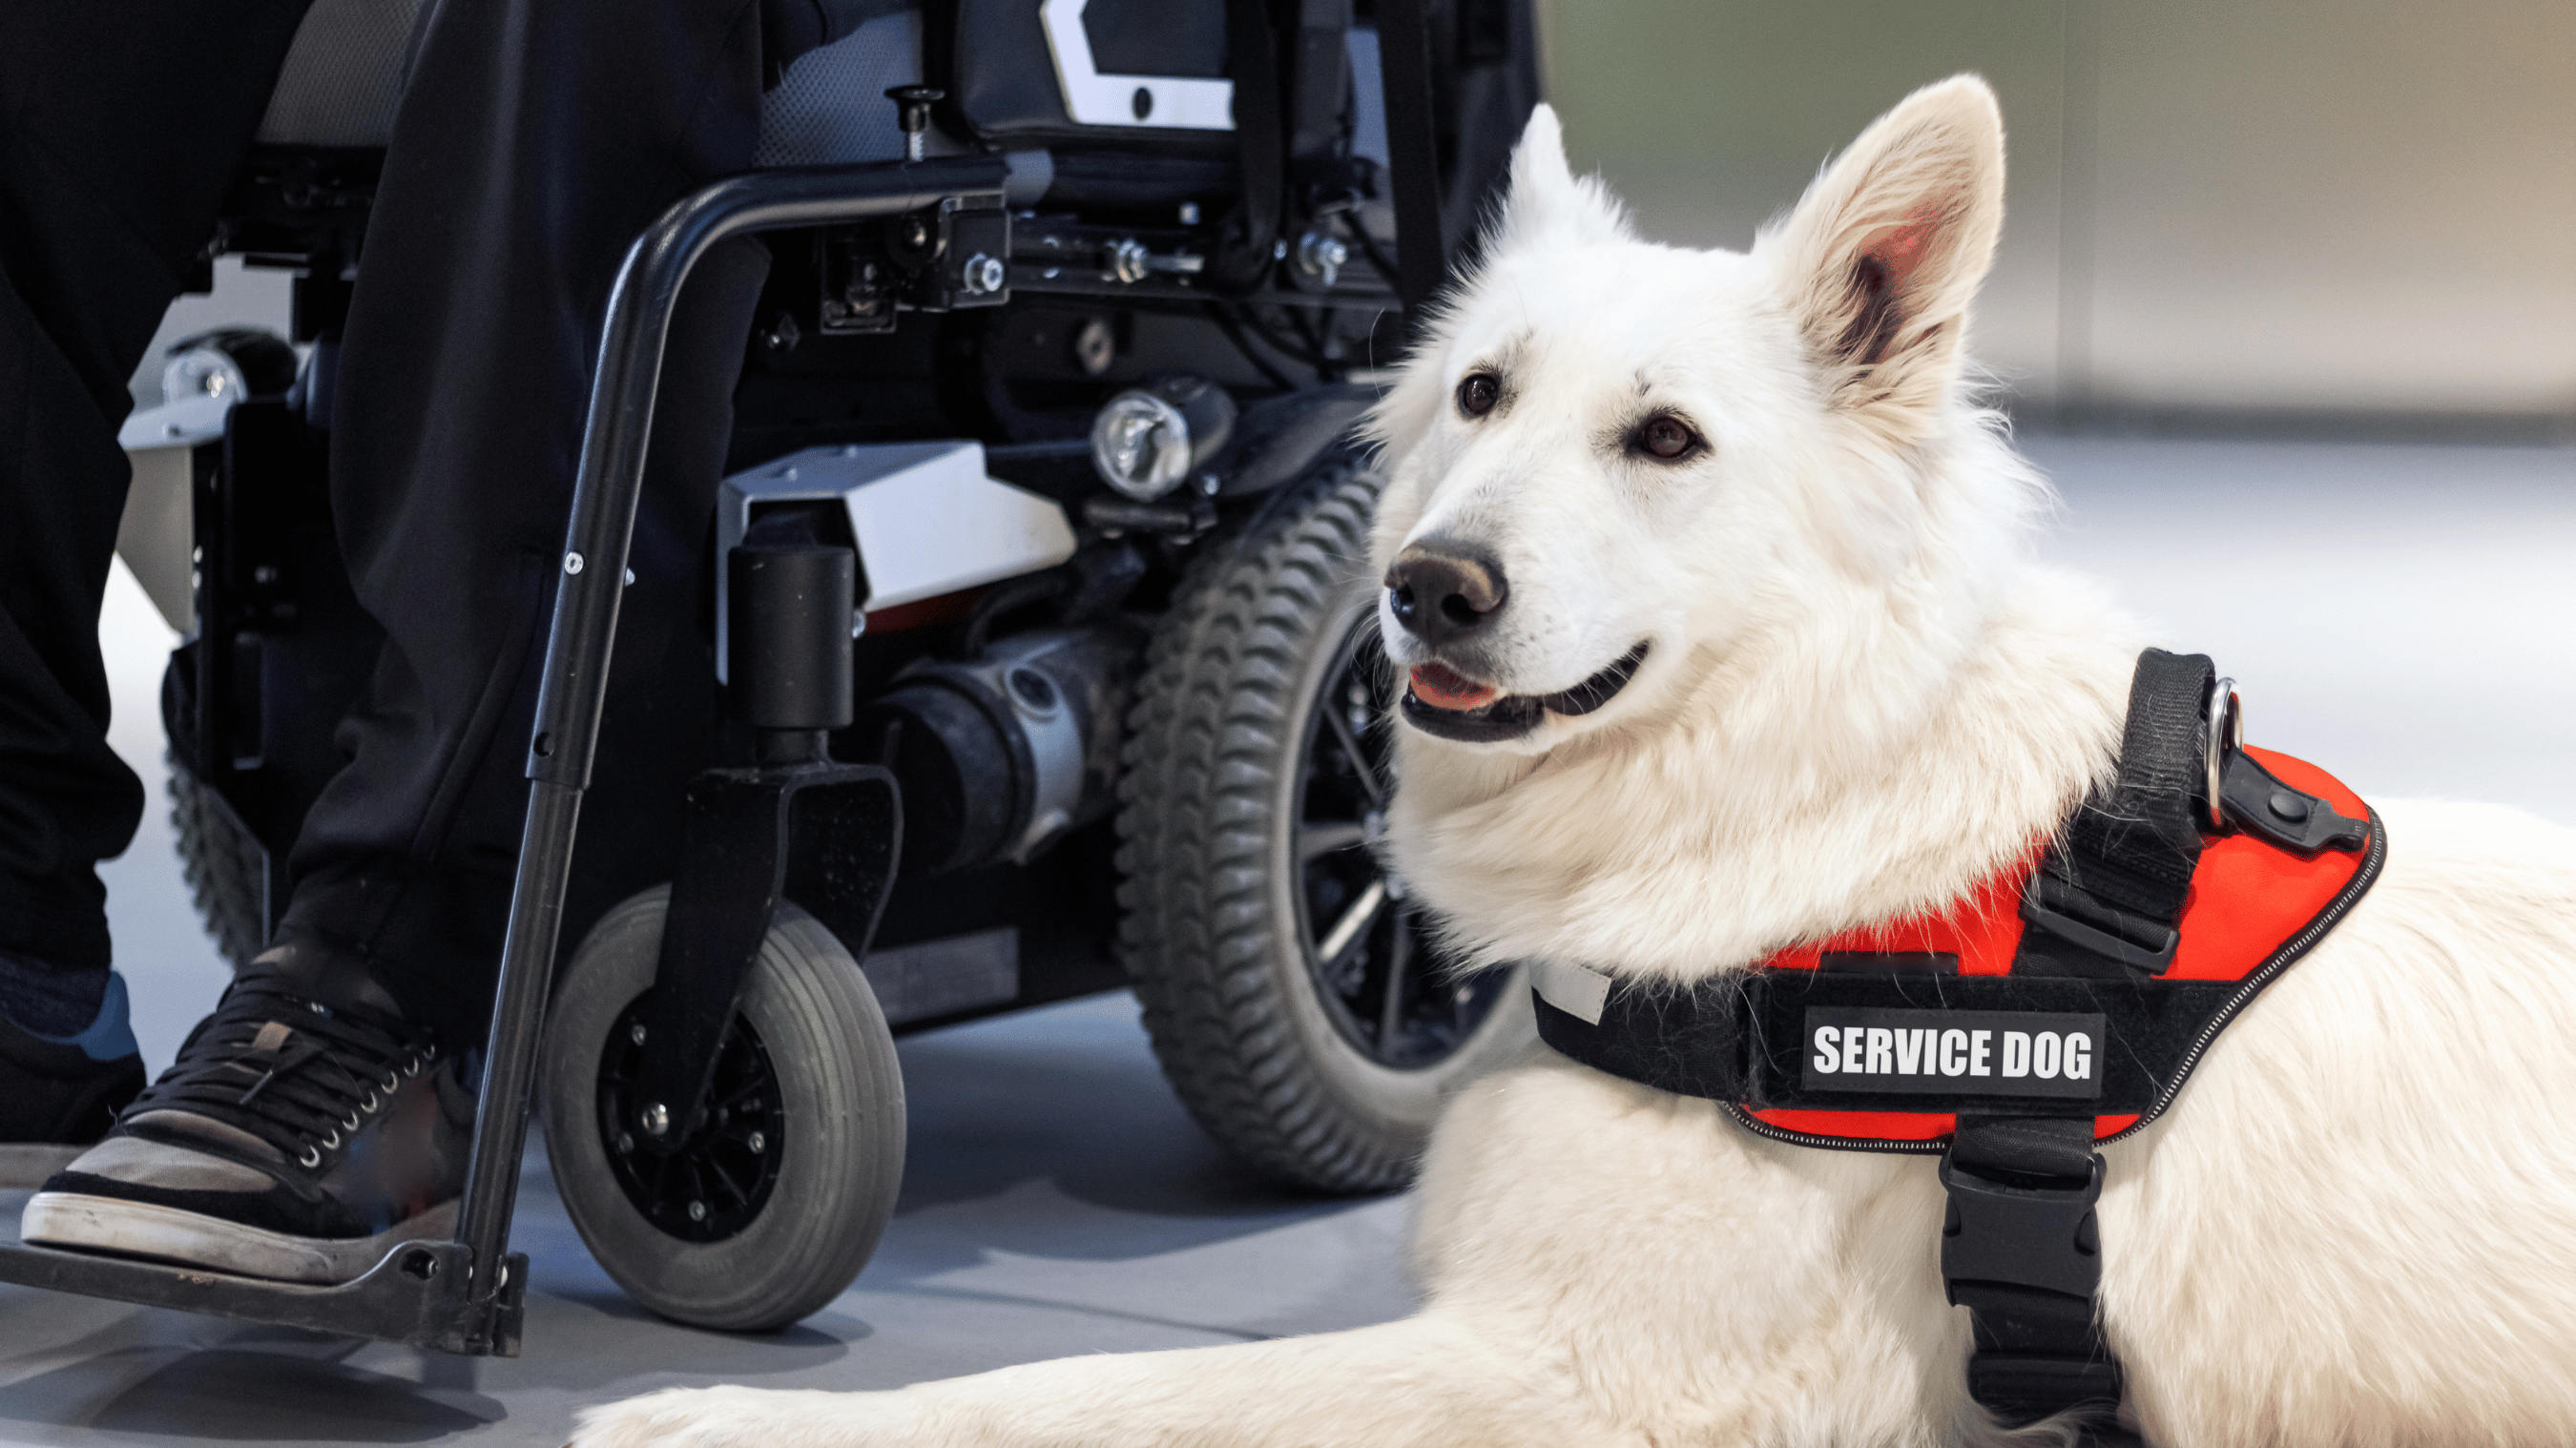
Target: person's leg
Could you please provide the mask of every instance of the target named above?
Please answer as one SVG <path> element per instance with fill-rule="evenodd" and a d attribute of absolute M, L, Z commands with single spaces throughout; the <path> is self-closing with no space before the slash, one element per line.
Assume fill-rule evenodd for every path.
<path fill-rule="evenodd" d="M 357 950 L 408 1011 L 456 1041 L 478 1041 L 487 1015 L 526 798 L 523 757 L 607 290 L 629 242 L 675 198 L 749 165 L 763 68 L 758 0 L 445 0 L 426 38 L 380 193 L 345 339 L 333 442 L 334 505 L 355 588 L 389 635 L 376 676 L 339 738 L 353 756 L 309 814 L 292 858 L 293 892 L 282 935 L 319 937 Z M 692 278 L 671 343 L 616 653 L 608 744 L 643 770 L 614 777 L 586 811 L 586 856 L 595 855 L 622 804 L 676 821 L 682 783 L 711 738 L 711 678 L 698 621 L 701 558 L 730 424 L 730 402 L 767 254 L 748 242 L 712 255 Z"/>
<path fill-rule="evenodd" d="M 337 525 L 358 597 L 388 632 L 377 672 L 337 737 L 352 757 L 309 814 L 291 862 L 293 898 L 278 936 L 114 1135 L 30 1200 L 21 1229 L 30 1240 L 163 1257 L 297 1281 L 342 1281 L 373 1265 L 395 1241 L 446 1231 L 462 1179 L 476 1049 L 481 1045 L 527 790 L 521 767 L 595 349 L 610 282 L 630 240 L 674 198 L 749 163 L 763 69 L 759 0 L 440 0 L 412 72 L 375 207 L 340 357 L 331 464 Z M 686 773 L 702 764 L 712 725 L 711 665 L 697 614 L 712 498 L 730 429 L 729 403 L 767 253 L 742 242 L 702 262 L 673 333 L 613 675 L 602 803 L 586 836 L 613 846 L 641 835 L 627 800 L 676 820 Z"/>
<path fill-rule="evenodd" d="M 0 7 L 0 1185 L 21 1174 L 13 1147 L 93 1140 L 142 1081 L 122 1022 L 91 1032 L 110 1003 L 110 944 L 97 862 L 126 848 L 144 808 L 142 785 L 106 744 L 109 694 L 96 636 L 99 610 L 130 474 L 115 434 L 130 405 L 127 383 L 168 305 L 193 269 L 257 125 L 307 0 L 204 0 L 105 7 L 83 0 L 14 0 Z"/>

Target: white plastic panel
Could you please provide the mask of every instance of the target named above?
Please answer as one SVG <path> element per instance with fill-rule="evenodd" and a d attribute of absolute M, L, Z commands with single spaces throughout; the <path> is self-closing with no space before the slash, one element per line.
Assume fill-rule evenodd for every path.
<path fill-rule="evenodd" d="M 728 680 L 726 564 L 730 549 L 740 543 L 758 503 L 842 498 L 858 548 L 863 612 L 884 609 L 1055 566 L 1071 558 L 1077 544 L 1071 524 L 1057 502 L 987 476 L 982 445 L 974 440 L 816 448 L 791 454 L 724 480 L 719 500 L 716 594 L 718 678 Z"/>
<path fill-rule="evenodd" d="M 1068 115 L 1081 125 L 1216 130 L 1233 130 L 1231 80 L 1099 73 L 1082 16 L 1089 0 L 1041 0 L 1041 23 L 1055 63 Z M 1136 113 L 1138 91 L 1148 96 L 1148 110 L 1141 118 Z"/>

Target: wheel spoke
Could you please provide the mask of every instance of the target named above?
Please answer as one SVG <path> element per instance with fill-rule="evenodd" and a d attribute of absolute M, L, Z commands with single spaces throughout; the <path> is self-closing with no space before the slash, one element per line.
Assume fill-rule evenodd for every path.
<path fill-rule="evenodd" d="M 1301 864 L 1320 856 L 1364 843 L 1367 837 L 1367 826 L 1359 822 L 1304 823 L 1298 827 L 1297 856 Z"/>
<path fill-rule="evenodd" d="M 1372 881 L 1358 896 L 1317 946 L 1318 965 L 1328 966 L 1342 955 L 1375 920 L 1386 903 L 1387 893 L 1383 877 Z"/>
<path fill-rule="evenodd" d="M 1379 1053 L 1382 1059 L 1393 1060 L 1397 1050 L 1406 987 L 1410 977 L 1413 953 L 1412 938 L 1413 910 L 1408 906 L 1399 906 L 1394 923 L 1379 1021 Z"/>
<path fill-rule="evenodd" d="M 1329 696 L 1321 701 L 1326 722 L 1348 755 L 1363 790 L 1373 807 L 1384 809 L 1387 803 L 1386 793 L 1362 740 L 1345 715 L 1345 707 L 1341 699 Z"/>
<path fill-rule="evenodd" d="M 711 1154 L 705 1157 L 706 1168 L 721 1185 L 737 1207 L 750 1201 L 749 1190 L 742 1185 Z"/>

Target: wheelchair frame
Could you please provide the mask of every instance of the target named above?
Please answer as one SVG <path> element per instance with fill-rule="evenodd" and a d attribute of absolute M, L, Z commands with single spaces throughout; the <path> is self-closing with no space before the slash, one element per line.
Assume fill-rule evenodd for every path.
<path fill-rule="evenodd" d="M 597 355 L 526 771 L 533 785 L 524 824 L 464 1193 L 452 1236 L 399 1245 L 367 1273 L 343 1285 L 311 1286 L 19 1244 L 0 1246 L 0 1281 L 134 1303 L 390 1341 L 456 1354 L 516 1356 L 520 1350 L 529 1259 L 508 1249 L 550 978 L 554 969 L 583 795 L 589 784 L 668 327 L 691 268 L 718 242 L 749 234 L 894 216 L 955 201 L 998 203 L 1009 171 L 1001 155 L 752 172 L 717 182 L 675 203 L 630 246 L 617 273 Z M 1429 0 L 1378 0 L 1377 10 L 1397 233 L 1396 293 L 1410 322 L 1444 276 L 1452 249 L 1442 241 Z M 695 1010 L 725 1020 L 741 972 L 713 970 L 681 984 Z M 848 915 L 872 925 L 896 869 L 891 856 L 876 860 L 877 878 L 859 883 Z M 883 774 L 871 766 L 835 766 L 843 783 Z M 1308 304 L 1377 307 L 1380 300 L 1306 298 Z M 689 1076 L 682 1061 L 656 1076 Z"/>

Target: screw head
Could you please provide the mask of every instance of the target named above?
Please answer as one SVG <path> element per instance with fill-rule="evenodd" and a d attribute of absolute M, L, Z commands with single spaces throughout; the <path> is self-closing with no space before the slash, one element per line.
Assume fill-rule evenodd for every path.
<path fill-rule="evenodd" d="M 765 1134 L 758 1131 L 751 1132 L 746 1141 L 747 1148 L 753 1155 L 762 1154 L 765 1150 Z"/>
<path fill-rule="evenodd" d="M 563 570 L 566 575 L 579 575 L 585 567 L 585 560 L 582 554 L 577 551 L 566 552 L 563 562 Z"/>
<path fill-rule="evenodd" d="M 1073 345 L 1076 361 L 1086 375 L 1097 377 L 1106 373 L 1114 363 L 1116 354 L 1115 339 L 1108 324 L 1097 316 L 1085 320 L 1076 332 Z"/>
<path fill-rule="evenodd" d="M 1309 232 L 1300 238 L 1297 253 L 1297 268 L 1304 276 L 1328 288 L 1337 284 L 1339 270 L 1348 263 L 1348 249 L 1346 244 L 1337 238 L 1317 232 Z"/>
<path fill-rule="evenodd" d="M 617 1137 L 616 1149 L 619 1154 L 623 1155 L 632 1153 L 635 1145 L 633 1135 L 621 1131 Z"/>
<path fill-rule="evenodd" d="M 1150 272 L 1148 251 L 1140 242 L 1133 238 L 1125 238 L 1113 241 L 1105 251 L 1110 278 L 1125 284 L 1133 284 L 1143 280 Z"/>
<path fill-rule="evenodd" d="M 647 1040 L 647 1029 L 641 1022 L 631 1023 L 628 1034 L 630 1041 L 634 1044 L 640 1046 Z"/>
<path fill-rule="evenodd" d="M 708 1214 L 707 1209 L 703 1201 L 694 1200 L 688 1203 L 687 1212 L 690 1219 L 694 1222 L 703 1222 Z"/>
<path fill-rule="evenodd" d="M 671 1123 L 669 1110 L 663 1103 L 653 1102 L 645 1105 L 639 1113 L 639 1119 L 648 1135 L 658 1138 L 668 1134 Z"/>

